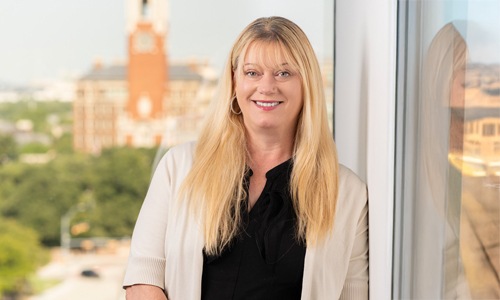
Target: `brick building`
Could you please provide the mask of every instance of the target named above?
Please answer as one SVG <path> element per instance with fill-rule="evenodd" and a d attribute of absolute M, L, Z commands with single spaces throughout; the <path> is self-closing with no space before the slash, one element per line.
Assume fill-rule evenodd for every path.
<path fill-rule="evenodd" d="M 215 78 L 206 75 L 209 68 L 206 63 L 197 61 L 178 63 L 170 63 L 165 50 L 167 10 L 166 0 L 128 0 L 127 32 L 128 62 L 124 64 L 104 65 L 97 61 L 91 70 L 78 81 L 76 97 L 74 104 L 74 150 L 98 154 L 103 148 L 115 146 L 152 147 L 162 144 L 167 147 L 180 142 L 194 138 L 202 120 L 203 114 L 215 87 Z"/>

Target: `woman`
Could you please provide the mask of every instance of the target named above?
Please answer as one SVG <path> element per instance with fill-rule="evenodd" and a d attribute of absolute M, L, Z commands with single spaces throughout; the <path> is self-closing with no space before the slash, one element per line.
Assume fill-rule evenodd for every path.
<path fill-rule="evenodd" d="M 245 28 L 234 44 L 221 79 L 219 91 L 198 142 L 173 147 L 164 157 L 157 168 L 134 230 L 130 257 L 124 282 L 128 299 L 231 299 L 368 299 L 368 235 L 366 186 L 348 169 L 338 165 L 335 147 L 328 125 L 321 75 L 318 63 L 307 37 L 297 25 L 282 17 L 258 18 Z"/>
<path fill-rule="evenodd" d="M 415 284 L 419 286 L 430 286 L 437 282 L 442 282 L 443 286 L 442 290 L 424 289 L 415 289 L 415 298 L 470 299 L 469 289 L 464 276 L 460 250 L 460 224 L 462 205 L 463 178 L 461 172 L 450 163 L 454 157 L 463 157 L 465 110 L 465 80 L 468 52 L 467 43 L 453 23 L 448 23 L 436 33 L 430 44 L 425 57 L 422 74 L 422 96 L 420 100 L 422 113 L 418 115 L 420 146 L 417 163 L 420 168 L 419 178 L 416 189 L 416 200 L 420 204 L 414 209 L 416 225 L 423 234 L 419 234 L 415 242 L 415 261 L 426 261 L 426 264 L 417 264 L 416 269 Z M 443 266 L 442 271 L 435 266 Z"/>

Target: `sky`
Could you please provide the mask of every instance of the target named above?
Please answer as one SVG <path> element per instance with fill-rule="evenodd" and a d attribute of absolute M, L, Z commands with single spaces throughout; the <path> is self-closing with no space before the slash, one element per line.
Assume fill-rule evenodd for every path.
<path fill-rule="evenodd" d="M 23 85 L 46 79 L 77 78 L 88 72 L 96 59 L 100 59 L 105 65 L 120 61 L 125 61 L 127 57 L 126 40 L 126 0 L 0 0 L 0 86 L 4 83 Z M 249 23 L 257 17 L 275 15 L 280 15 L 288 18 L 297 23 L 307 34 L 320 59 L 333 56 L 333 0 L 167 0 L 169 9 L 168 23 L 169 27 L 166 46 L 170 61 L 196 57 L 207 58 L 216 69 L 220 69 L 237 34 Z M 498 63 L 500 48 L 500 20 L 498 16 L 500 9 L 500 0 L 437 1 L 424 2 L 433 7 L 440 3 L 450 6 L 454 9 L 446 9 L 450 15 L 443 18 L 469 20 L 466 36 L 472 60 L 477 62 Z"/>
<path fill-rule="evenodd" d="M 467 44 L 470 61 L 474 63 L 500 64 L 500 0 L 472 0 L 466 1 L 462 0 L 456 1 L 435 1 L 427 3 L 428 10 L 436 10 L 443 9 L 445 12 L 442 20 L 436 18 L 436 25 L 434 29 L 436 33 L 444 23 L 451 22 L 455 25 L 463 36 Z"/>
<path fill-rule="evenodd" d="M 46 79 L 76 78 L 83 75 L 89 70 L 96 59 L 100 59 L 105 65 L 127 59 L 126 38 L 126 0 L 19 0 L 11 1 L 1 0 L 0 5 L 0 82 L 18 85 L 23 85 Z M 333 56 L 333 1 L 273 0 L 254 0 L 250 1 L 232 0 L 170 0 L 168 4 L 169 10 L 169 29 L 166 46 L 170 60 L 179 60 L 194 57 L 207 58 L 216 69 L 220 69 L 235 38 L 244 27 L 257 17 L 275 15 L 280 15 L 288 18 L 295 22 L 305 31 L 319 56 Z"/>

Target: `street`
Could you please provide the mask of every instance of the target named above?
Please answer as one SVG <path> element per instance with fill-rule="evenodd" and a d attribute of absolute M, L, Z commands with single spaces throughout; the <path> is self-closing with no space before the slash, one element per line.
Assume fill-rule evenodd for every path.
<path fill-rule="evenodd" d="M 125 294 L 121 286 L 128 254 L 128 246 L 124 245 L 119 247 L 113 252 L 105 253 L 69 254 L 67 258 L 61 257 L 60 251 L 56 251 L 53 259 L 51 263 L 39 270 L 38 274 L 41 278 L 50 279 L 62 279 L 61 283 L 45 291 L 41 294 L 30 297 L 29 300 L 86 300 L 90 299 L 95 300 L 120 300 L 125 299 Z M 81 271 L 88 269 L 96 271 L 100 277 L 85 277 L 81 276 Z"/>
<path fill-rule="evenodd" d="M 464 177 L 463 182 L 461 234 L 461 249 L 465 272 L 471 293 L 473 299 L 500 299 L 500 189 L 498 183 L 498 177 L 494 178 L 480 178 Z"/>

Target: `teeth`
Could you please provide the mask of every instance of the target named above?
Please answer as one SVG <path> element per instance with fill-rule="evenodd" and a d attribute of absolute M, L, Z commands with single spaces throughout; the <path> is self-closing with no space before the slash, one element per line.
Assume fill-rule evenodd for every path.
<path fill-rule="evenodd" d="M 280 103 L 278 102 L 262 102 L 256 101 L 256 104 L 260 106 L 267 107 L 273 107 L 278 105 Z"/>

